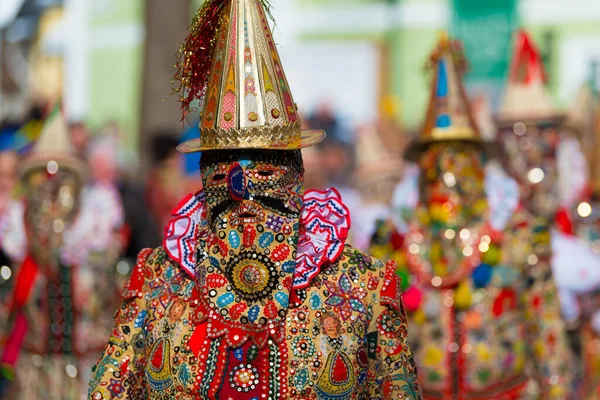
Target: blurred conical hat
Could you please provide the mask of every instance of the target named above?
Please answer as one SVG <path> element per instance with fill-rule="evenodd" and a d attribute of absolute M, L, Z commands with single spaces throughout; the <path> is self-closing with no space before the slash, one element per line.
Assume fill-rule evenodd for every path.
<path fill-rule="evenodd" d="M 521 30 L 517 34 L 514 52 L 509 72 L 509 77 L 499 112 L 496 117 L 498 124 L 502 125 L 511 124 L 518 121 L 524 122 L 528 121 L 551 120 L 560 118 L 564 115 L 557 110 L 545 86 L 546 76 L 541 56 L 539 51 L 530 37 L 526 32 Z"/>
<path fill-rule="evenodd" d="M 592 129 L 595 100 L 593 90 L 589 84 L 583 84 L 580 88 L 574 100 L 567 111 L 565 125 L 565 127 L 574 130 L 577 134 L 582 134 Z"/>
<path fill-rule="evenodd" d="M 399 179 L 402 175 L 402 167 L 403 163 L 399 156 L 387 149 L 378 131 L 372 126 L 365 126 L 359 133 L 356 142 L 356 168 L 353 175 L 356 184 L 361 185 L 366 180 L 375 180 L 393 178 L 397 177 Z"/>
<path fill-rule="evenodd" d="M 66 168 L 71 170 L 82 178 L 86 175 L 86 168 L 85 164 L 76 154 L 72 145 L 67 125 L 61 110 L 57 107 L 47 118 L 42 132 L 30 151 L 22 161 L 19 170 L 23 176 L 33 169 L 40 168 L 47 168 L 50 161 L 55 161 L 59 168 Z"/>
<path fill-rule="evenodd" d="M 441 37 L 429 60 L 433 73 L 430 94 L 430 99 L 425 121 L 423 128 L 417 140 L 411 144 L 405 154 L 405 158 L 411 161 L 416 161 L 420 153 L 431 143 L 453 141 L 463 141 L 481 143 L 481 138 L 473 117 L 471 107 L 463 83 L 463 77 L 467 64 L 460 41 L 451 39 L 444 33 Z"/>

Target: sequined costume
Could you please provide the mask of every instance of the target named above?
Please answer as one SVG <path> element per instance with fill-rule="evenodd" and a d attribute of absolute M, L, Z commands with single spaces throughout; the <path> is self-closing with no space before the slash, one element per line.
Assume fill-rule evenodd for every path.
<path fill-rule="evenodd" d="M 407 232 L 398 232 L 393 224 L 382 222 L 372 241 L 372 252 L 398 261 L 409 323 L 409 338 L 419 370 L 419 379 L 426 399 L 511 399 L 526 398 L 531 369 L 545 399 L 566 398 L 571 392 L 571 361 L 547 252 L 550 235 L 520 204 L 517 184 L 499 169 L 484 169 L 486 152 L 473 121 L 461 81 L 464 58 L 460 44 L 443 37 L 429 61 L 434 76 L 430 107 L 422 135 L 408 150 L 407 157 L 419 163 L 420 173 L 405 180 L 397 190 L 395 203 L 406 224 Z M 407 202 L 415 192 L 419 198 Z"/>
<path fill-rule="evenodd" d="M 89 385 L 90 399 L 421 399 L 416 370 L 407 340 L 406 318 L 393 263 L 385 265 L 345 244 L 350 228 L 350 215 L 337 190 L 304 192 L 302 155 L 298 149 L 318 143 L 325 136 L 323 131 L 301 131 L 297 111 L 269 28 L 262 0 L 212 0 L 205 2 L 184 46 L 179 64 L 184 109 L 194 95 L 204 96 L 200 121 L 200 138 L 183 143 L 179 148 L 183 152 L 203 151 L 200 166 L 204 191 L 185 198 L 174 211 L 161 248 L 143 251 L 124 291 L 124 300 L 115 317 L 115 327 Z"/>

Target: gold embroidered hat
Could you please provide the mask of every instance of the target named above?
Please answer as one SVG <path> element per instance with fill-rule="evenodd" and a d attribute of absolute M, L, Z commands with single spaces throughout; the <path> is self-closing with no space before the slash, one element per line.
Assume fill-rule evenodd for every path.
<path fill-rule="evenodd" d="M 301 129 L 299 116 L 273 38 L 266 12 L 267 0 L 207 0 L 196 16 L 188 36 L 180 51 L 177 79 L 182 83 L 178 90 L 184 112 L 188 112 L 193 100 L 201 100 L 200 121 L 200 138 L 187 141 L 178 146 L 179 151 L 186 153 L 210 150 L 240 149 L 264 149 L 287 150 L 298 149 L 314 145 L 322 141 L 326 134 L 322 131 Z"/>
<path fill-rule="evenodd" d="M 418 161 L 419 154 L 433 142 L 464 141 L 482 144 L 482 139 L 473 118 L 469 100 L 466 94 L 462 79 L 467 67 L 467 62 L 460 41 L 450 39 L 447 34 L 443 32 L 435 49 L 431 55 L 426 66 L 427 70 L 433 71 L 430 99 L 425 121 L 419 137 L 410 145 L 405 153 L 405 158 L 410 161 Z"/>

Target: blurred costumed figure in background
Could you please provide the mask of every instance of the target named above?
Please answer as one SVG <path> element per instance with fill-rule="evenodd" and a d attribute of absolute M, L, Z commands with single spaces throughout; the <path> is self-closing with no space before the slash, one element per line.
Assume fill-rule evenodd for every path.
<path fill-rule="evenodd" d="M 200 167 L 204 190 L 184 198 L 174 210 L 161 248 L 143 250 L 124 292 L 124 300 L 115 317 L 115 328 L 90 382 L 90 399 L 229 399 L 234 398 L 257 399 L 319 398 L 324 399 L 421 399 L 415 367 L 407 341 L 406 319 L 393 263 L 385 264 L 345 244 L 350 226 L 349 212 L 336 189 L 304 192 L 301 148 L 318 144 L 326 135 L 321 131 L 303 131 L 270 28 L 263 0 L 209 0 L 203 5 L 182 48 L 179 73 L 184 111 L 191 100 L 203 97 L 199 137 L 178 146 L 183 153 L 202 152 Z"/>
<path fill-rule="evenodd" d="M 120 257 L 128 242 L 128 231 L 125 227 L 125 219 L 122 201 L 117 186 L 118 162 L 118 138 L 105 135 L 94 138 L 87 147 L 87 157 L 89 168 L 89 178 L 81 193 L 81 211 L 78 216 L 78 221 L 86 235 L 87 253 L 77 269 L 76 282 L 78 289 L 74 293 L 78 302 L 77 334 L 79 339 L 78 349 L 86 355 L 81 357 L 81 367 L 82 381 L 87 382 L 91 375 L 91 371 L 112 329 L 114 313 L 114 308 L 118 306 L 120 299 L 120 291 L 123 281 L 123 272 L 117 268 Z"/>
<path fill-rule="evenodd" d="M 427 70 L 433 74 L 430 102 L 422 134 L 406 151 L 407 160 L 418 162 L 419 174 L 413 179 L 406 179 L 396 190 L 394 204 L 399 207 L 408 227 L 404 240 L 393 240 L 393 230 L 379 230 L 373 237 L 373 247 L 387 246 L 404 255 L 407 263 L 396 271 L 402 279 L 404 305 L 409 312 L 409 337 L 419 369 L 419 379 L 426 399 L 495 399 L 524 398 L 532 376 L 538 382 L 544 399 L 564 399 L 572 392 L 571 359 L 549 262 L 541 262 L 533 269 L 526 261 L 539 257 L 535 221 L 519 203 L 517 184 L 504 173 L 487 173 L 485 166 L 490 151 L 481 137 L 475 124 L 462 82 L 467 63 L 461 44 L 443 35 L 427 64 Z"/>
<path fill-rule="evenodd" d="M 581 87 L 567 114 L 564 130 L 567 134 L 580 140 L 584 148 L 585 158 L 581 157 L 576 160 L 566 160 L 565 164 L 578 165 L 582 159 L 586 161 L 587 174 L 581 174 L 588 179 L 586 190 L 580 193 L 569 209 L 573 227 L 569 233 L 572 251 L 563 255 L 562 260 L 565 272 L 565 279 L 569 279 L 571 289 L 570 296 L 572 310 L 570 317 L 573 329 L 575 350 L 580 357 L 583 365 L 582 375 L 583 379 L 582 394 L 586 398 L 599 398 L 600 370 L 600 197 L 598 143 L 600 136 L 600 102 L 591 84 L 587 83 Z"/>
<path fill-rule="evenodd" d="M 20 126 L 16 124 L 11 124 L 7 123 L 0 127 L 0 226 L 4 219 L 11 203 L 15 198 L 17 194 L 17 166 L 19 159 L 17 150 L 27 141 L 18 132 Z M 9 297 L 10 291 L 14 277 L 10 259 L 0 245 L 0 326 L 4 324 L 8 319 L 9 311 Z"/>
<path fill-rule="evenodd" d="M 84 392 L 86 369 L 92 359 L 96 359 L 111 328 L 107 323 L 107 308 L 114 307 L 114 301 L 118 296 L 118 290 L 110 285 L 114 280 L 109 271 L 107 255 L 119 252 L 109 250 L 114 244 L 114 234 L 120 213 L 117 205 L 97 187 L 91 186 L 84 189 L 87 167 L 73 151 L 64 118 L 59 110 L 55 110 L 47 119 L 43 132 L 31 150 L 20 163 L 19 170 L 24 199 L 11 204 L 0 230 L 2 248 L 10 257 L 14 266 L 14 285 L 9 299 L 10 315 L 4 334 L 4 344 L 2 350 L 2 372 L 6 398 L 15 399 L 79 399 Z M 116 209 L 110 209 L 112 203 Z"/>
<path fill-rule="evenodd" d="M 537 256 L 529 261 L 532 269 L 537 269 L 540 263 L 551 262 L 560 297 L 562 314 L 569 326 L 574 350 L 578 347 L 578 326 L 581 313 L 577 296 L 594 290 L 600 283 L 600 273 L 593 267 L 598 264 L 597 258 L 575 234 L 571 211 L 585 191 L 588 179 L 586 160 L 576 133 L 580 124 L 578 114 L 584 110 L 571 111 L 568 116 L 555 107 L 545 87 L 546 77 L 540 53 L 527 33 L 521 30 L 516 36 L 516 42 L 507 85 L 496 121 L 498 128 L 498 137 L 506 154 L 505 164 L 508 172 L 518 181 L 522 204 L 535 218 L 539 238 L 546 237 L 545 246 Z"/>

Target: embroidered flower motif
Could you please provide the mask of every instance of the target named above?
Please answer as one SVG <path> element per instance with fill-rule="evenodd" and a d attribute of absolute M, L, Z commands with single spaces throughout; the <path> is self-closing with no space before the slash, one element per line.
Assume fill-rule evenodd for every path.
<path fill-rule="evenodd" d="M 120 397 L 121 395 L 124 391 L 124 389 L 120 381 L 113 379 L 111 379 L 111 381 L 107 388 L 110 392 L 113 397 Z"/>
<path fill-rule="evenodd" d="M 340 278 L 338 284 L 328 281 L 324 282 L 331 295 L 326 299 L 325 304 L 336 307 L 336 308 L 343 320 L 349 319 L 353 311 L 365 314 L 367 310 L 362 302 L 367 293 L 364 289 L 359 287 L 353 288 L 351 282 L 345 273 Z"/>
<path fill-rule="evenodd" d="M 137 316 L 139 311 L 139 307 L 137 303 L 133 302 L 128 302 L 123 309 L 119 312 L 115 318 L 116 323 L 121 324 L 126 324 L 132 322 Z"/>
<path fill-rule="evenodd" d="M 356 266 L 359 271 L 364 274 L 369 270 L 374 271 L 376 270 L 372 264 L 371 259 L 368 255 L 362 253 L 354 249 L 349 257 L 349 263 Z"/>
<path fill-rule="evenodd" d="M 306 359 L 313 357 L 316 353 L 316 349 L 314 345 L 309 336 L 304 335 L 300 335 L 295 337 L 292 341 L 292 349 L 294 356 L 301 358 Z"/>

